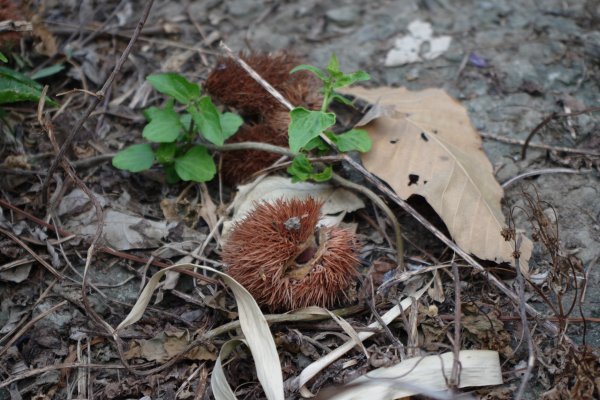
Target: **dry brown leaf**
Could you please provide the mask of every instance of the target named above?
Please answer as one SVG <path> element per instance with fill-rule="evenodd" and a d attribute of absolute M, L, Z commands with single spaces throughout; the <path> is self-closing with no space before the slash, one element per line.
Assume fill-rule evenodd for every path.
<path fill-rule="evenodd" d="M 365 117 L 373 119 L 364 126 L 373 141 L 372 150 L 362 156 L 362 161 L 367 169 L 389 184 L 399 196 L 406 200 L 413 195 L 422 195 L 443 220 L 456 243 L 464 250 L 481 259 L 497 262 L 513 262 L 513 244 L 505 241 L 500 233 L 505 224 L 505 218 L 499 205 L 504 192 L 494 177 L 492 166 L 481 147 L 481 138 L 472 126 L 464 107 L 440 89 L 429 89 L 419 92 L 411 92 L 405 89 L 384 87 L 371 89 L 357 87 L 344 92 L 377 104 L 375 112 Z M 532 248 L 532 242 L 524 237 L 521 247 L 521 269 L 526 271 Z"/>
<path fill-rule="evenodd" d="M 174 329 L 157 334 L 154 338 L 147 340 L 134 340 L 132 346 L 125 354 L 126 359 L 143 358 L 149 361 L 155 361 L 163 363 L 178 355 L 186 349 L 192 340 L 187 332 Z M 207 360 L 214 361 L 217 357 L 217 348 L 213 345 L 209 343 L 195 346 L 186 353 L 184 358 L 190 360 L 206 361 Z"/>

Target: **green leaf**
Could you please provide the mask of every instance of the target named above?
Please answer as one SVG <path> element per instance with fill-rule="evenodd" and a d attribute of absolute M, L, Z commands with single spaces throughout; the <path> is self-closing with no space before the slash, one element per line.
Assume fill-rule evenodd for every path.
<path fill-rule="evenodd" d="M 184 113 L 180 118 L 180 122 L 185 132 L 188 132 L 190 129 L 192 118 L 190 114 L 188 113 Z"/>
<path fill-rule="evenodd" d="M 223 134 L 225 140 L 232 136 L 237 132 L 239 128 L 244 122 L 242 118 L 236 114 L 229 112 L 224 113 L 220 114 L 220 122 Z"/>
<path fill-rule="evenodd" d="M 190 82 L 184 77 L 176 73 L 163 73 L 148 76 L 146 79 L 156 90 L 164 94 L 171 96 L 181 103 L 186 104 L 200 96 L 200 87 L 195 83 Z"/>
<path fill-rule="evenodd" d="M 42 90 L 42 86 L 41 85 L 25 75 L 6 67 L 0 67 L 0 104 L 17 102 L 20 101 L 29 101 L 38 102 L 40 98 Z M 59 104 L 48 97 L 46 97 L 46 101 L 53 106 L 58 106 Z"/>
<path fill-rule="evenodd" d="M 306 181 L 311 179 L 317 182 L 322 182 L 331 179 L 333 171 L 331 166 L 327 166 L 323 171 L 315 173 L 314 168 L 310 161 L 304 154 L 299 154 L 294 158 L 290 167 L 288 167 L 287 172 L 292 176 L 292 182 Z"/>
<path fill-rule="evenodd" d="M 293 160 L 291 165 L 287 168 L 287 172 L 291 175 L 293 182 L 305 181 L 309 179 L 312 173 L 313 167 L 307 157 L 303 154 L 298 154 Z"/>
<path fill-rule="evenodd" d="M 177 145 L 174 143 L 161 143 L 155 152 L 155 156 L 158 163 L 163 164 L 168 164 L 173 162 L 177 149 Z"/>
<path fill-rule="evenodd" d="M 329 146 L 325 143 L 321 137 L 315 137 L 306 144 L 302 149 L 308 152 L 312 150 L 317 149 L 317 151 L 321 152 L 325 151 L 329 149 Z"/>
<path fill-rule="evenodd" d="M 290 72 L 290 74 L 292 74 L 296 72 L 304 70 L 309 71 L 313 73 L 318 76 L 320 80 L 325 81 L 327 78 L 323 71 L 318 68 L 311 65 L 303 64 L 293 68 Z"/>
<path fill-rule="evenodd" d="M 0 61 L 5 62 L 3 63 L 7 63 L 8 61 L 7 57 L 1 52 L 0 53 Z"/>
<path fill-rule="evenodd" d="M 336 55 L 332 54 L 328 65 L 326 69 L 330 74 L 330 75 L 334 77 L 340 74 L 341 73 L 340 69 L 340 65 Z"/>
<path fill-rule="evenodd" d="M 221 116 L 209 96 L 205 96 L 200 99 L 197 105 L 190 105 L 187 110 L 191 114 L 195 124 L 205 138 L 212 143 L 219 146 L 223 145 L 226 138 L 221 127 Z"/>
<path fill-rule="evenodd" d="M 348 98 L 338 93 L 334 92 L 333 93 L 331 97 L 332 100 L 348 106 L 353 106 L 353 101 Z"/>
<path fill-rule="evenodd" d="M 311 179 L 315 181 L 316 182 L 322 182 L 330 180 L 332 178 L 333 172 L 332 166 L 327 166 L 324 170 L 318 173 L 315 173 L 311 174 Z"/>
<path fill-rule="evenodd" d="M 359 81 L 365 81 L 370 79 L 370 75 L 363 71 L 358 71 L 351 74 L 344 74 L 336 79 L 333 85 L 333 88 L 339 88 L 349 86 Z"/>
<path fill-rule="evenodd" d="M 184 181 L 206 182 L 212 179 L 216 173 L 216 166 L 211 156 L 205 147 L 198 145 L 192 148 L 182 156 L 175 159 L 175 169 L 179 177 Z"/>
<path fill-rule="evenodd" d="M 367 131 L 360 129 L 353 129 L 337 136 L 333 135 L 332 139 L 340 151 L 345 152 L 356 150 L 360 152 L 367 152 L 371 149 L 372 143 Z"/>
<path fill-rule="evenodd" d="M 65 66 L 61 63 L 60 63 L 42 69 L 38 71 L 31 75 L 31 79 L 39 79 L 47 77 L 56 74 L 65 69 Z"/>
<path fill-rule="evenodd" d="M 181 133 L 182 126 L 178 115 L 173 108 L 168 105 L 163 109 L 152 107 L 147 109 L 145 113 L 146 117 L 150 118 L 150 122 L 143 128 L 143 137 L 152 142 L 162 143 L 175 141 Z"/>
<path fill-rule="evenodd" d="M 288 130 L 290 148 L 293 152 L 297 152 L 306 145 L 314 138 L 319 136 L 323 131 L 334 125 L 336 119 L 335 114 L 327 112 L 307 110 L 301 107 L 297 107 L 290 112 L 291 121 Z"/>
<path fill-rule="evenodd" d="M 138 144 L 130 146 L 118 152 L 112 159 L 112 165 L 118 169 L 125 170 L 132 172 L 138 172 L 146 170 L 152 166 L 154 159 L 154 154 L 151 147 L 147 142 L 143 144 Z"/>

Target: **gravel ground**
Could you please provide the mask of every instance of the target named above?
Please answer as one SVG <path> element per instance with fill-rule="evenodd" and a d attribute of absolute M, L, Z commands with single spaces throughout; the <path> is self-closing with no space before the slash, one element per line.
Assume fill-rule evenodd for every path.
<path fill-rule="evenodd" d="M 473 124 L 484 135 L 484 148 L 495 169 L 500 184 L 533 170 L 544 172 L 520 178 L 506 186 L 504 206 L 507 216 L 512 208 L 525 205 L 523 190 L 536 191 L 543 204 L 543 213 L 558 224 L 561 243 L 566 254 L 577 256 L 587 274 L 587 289 L 582 311 L 586 317 L 600 318 L 600 274 L 597 263 L 600 252 L 600 187 L 599 180 L 600 113 L 589 109 L 600 106 L 600 4 L 597 0 L 563 1 L 466 1 L 462 0 L 378 1 L 321 1 L 209 0 L 186 3 L 175 1 L 157 1 L 152 10 L 145 33 L 126 64 L 110 96 L 113 100 L 125 95 L 115 111 L 127 116 L 127 124 L 118 115 L 87 122 L 80 141 L 94 136 L 96 141 L 109 143 L 132 123 L 141 123 L 140 112 L 151 100 L 149 87 L 142 85 L 144 76 L 171 66 L 197 81 L 206 78 L 221 39 L 232 49 L 266 51 L 291 50 L 305 57 L 310 64 L 323 67 L 334 52 L 345 71 L 364 70 L 372 74 L 368 86 L 401 86 L 416 90 L 432 87 L 443 88 L 467 107 Z M 143 3 L 125 1 L 104 3 L 46 0 L 45 22 L 58 41 L 61 53 L 70 55 L 80 67 L 71 69 L 68 78 L 93 86 L 102 84 L 113 64 L 98 60 L 98 53 L 107 59 L 121 53 L 113 49 L 116 36 L 101 36 L 85 41 L 91 31 L 78 32 L 78 26 L 89 26 L 94 22 L 119 19 L 116 30 L 121 32 L 123 48 L 138 18 Z M 89 320 L 81 309 L 75 307 L 48 315 L 36 328 L 38 343 L 33 345 L 29 334 L 19 341 L 20 350 L 41 364 L 39 347 L 52 350 L 46 364 L 73 353 L 72 345 L 67 351 L 66 341 L 76 341 Z M 113 191 L 120 179 L 104 165 L 102 179 L 86 176 L 96 188 L 103 188 L 111 200 L 152 218 L 159 207 L 147 207 L 148 202 L 156 205 L 166 194 L 178 195 L 170 189 L 157 190 L 133 176 L 128 198 Z M 421 61 L 386 67 L 386 58 L 398 39 L 407 36 L 414 20 L 431 24 L 433 38 L 451 37 L 450 45 L 436 57 L 425 57 L 436 41 L 425 42 L 418 50 Z M 103 265 L 91 271 L 91 281 L 104 283 L 104 295 L 121 303 L 132 303 L 137 297 L 140 281 L 129 282 L 132 271 Z M 40 296 L 35 286 L 1 284 L 0 291 L 8 299 L 0 309 L 0 327 L 23 316 L 13 310 L 30 305 Z M 92 305 L 102 316 L 111 315 L 113 327 L 122 318 L 123 308 L 92 295 Z M 133 399 L 147 387 L 130 377 L 109 388 L 124 395 L 126 386 Z M 51 290 L 74 304 L 80 302 L 78 286 L 62 283 Z M 585 344 L 600 350 L 600 330 L 596 322 L 587 326 Z M 57 129 L 71 125 L 82 111 L 77 99 L 72 111 L 56 121 Z M 37 379 L 29 389 L 19 388 L 29 396 L 35 388 L 60 379 L 56 370 Z M 182 308 L 168 311 L 189 321 L 201 321 L 204 312 Z M 522 144 L 544 119 L 555 114 L 534 136 L 524 160 L 521 156 Z M 544 268 L 544 254 L 538 245 L 530 262 L 530 269 Z M 578 343 L 585 341 L 581 324 L 570 327 L 569 336 Z M 95 354 L 98 362 L 116 360 L 116 354 L 107 344 L 105 353 Z M 516 211 L 516 225 L 532 233 L 524 213 Z M 15 385 L 0 393 L 0 399 L 19 399 Z M 149 335 L 157 329 L 148 323 L 135 333 Z M 548 151 L 538 145 L 584 151 Z M 529 398 L 538 398 L 539 386 L 534 386 L 528 393 Z M 43 301 L 37 311 L 47 311 L 53 303 Z M 172 371 L 186 376 L 191 372 L 180 366 Z M 545 310 L 538 296 L 529 303 Z M 203 50 L 197 54 L 191 46 L 200 46 Z M 64 389 L 55 398 L 67 398 Z M 51 149 L 40 144 L 39 152 Z M 175 392 L 165 385 L 166 393 Z M 108 384 L 102 393 L 110 393 Z M 565 301 L 576 294 L 569 292 Z"/>

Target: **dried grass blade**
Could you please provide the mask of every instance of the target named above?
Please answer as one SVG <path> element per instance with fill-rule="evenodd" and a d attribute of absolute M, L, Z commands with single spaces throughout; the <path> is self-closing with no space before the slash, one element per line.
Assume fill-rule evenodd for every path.
<path fill-rule="evenodd" d="M 192 269 L 197 268 L 212 272 L 220 276 L 229 287 L 233 293 L 237 303 L 241 330 L 246 338 L 245 342 L 250 349 L 257 371 L 258 378 L 268 399 L 279 400 L 284 400 L 283 381 L 281 367 L 275 343 L 263 314 L 254 299 L 243 286 L 226 274 L 206 266 L 186 263 L 187 264 L 178 264 L 160 271 L 153 275 L 128 315 L 118 326 L 117 330 L 137 322 L 142 316 L 151 299 L 153 292 L 166 272 L 176 268 Z"/>
<path fill-rule="evenodd" d="M 349 351 L 356 346 L 355 340 L 350 340 L 318 360 L 314 362 L 304 369 L 301 373 L 292 383 L 293 387 L 299 387 L 301 395 L 305 397 L 312 397 L 314 396 L 304 385 L 311 379 L 330 364 Z M 433 280 L 426 284 L 412 296 L 401 301 L 401 303 L 392 308 L 381 317 L 383 321 L 388 324 L 396 318 L 411 305 L 413 298 L 418 300 L 430 286 Z M 358 335 L 359 340 L 363 341 L 375 334 L 375 332 L 360 332 Z M 377 321 L 369 325 L 370 328 L 382 328 Z"/>

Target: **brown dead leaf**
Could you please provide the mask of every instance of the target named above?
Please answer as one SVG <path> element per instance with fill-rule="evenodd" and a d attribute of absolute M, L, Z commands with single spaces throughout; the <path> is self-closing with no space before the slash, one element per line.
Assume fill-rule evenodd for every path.
<path fill-rule="evenodd" d="M 35 47 L 37 52 L 45 55 L 49 57 L 53 57 L 58 51 L 58 47 L 55 39 L 51 32 L 47 28 L 43 22 L 41 16 L 36 14 L 32 17 L 31 21 L 33 25 L 33 34 L 41 40 Z"/>
<path fill-rule="evenodd" d="M 154 361 L 163 363 L 176 356 L 183 351 L 190 344 L 192 340 L 188 332 L 173 329 L 160 333 L 153 338 L 148 340 L 134 340 L 130 348 L 125 355 L 126 359 L 143 358 L 149 361 Z M 207 360 L 214 361 L 217 357 L 217 350 L 215 346 L 209 343 L 200 345 L 194 347 L 185 354 L 184 358 L 190 360 Z"/>
<path fill-rule="evenodd" d="M 443 220 L 456 243 L 465 251 L 485 260 L 491 260 L 498 263 L 513 262 L 513 244 L 505 241 L 500 233 L 506 222 L 500 204 L 504 192 L 494 177 L 492 166 L 481 148 L 481 138 L 472 126 L 464 107 L 440 89 L 429 89 L 419 92 L 411 92 L 405 89 L 384 87 L 371 89 L 357 87 L 344 92 L 377 104 L 376 111 L 366 117 L 373 119 L 364 126 L 373 141 L 372 150 L 362 156 L 362 161 L 367 169 L 389 184 L 399 196 L 406 200 L 413 195 L 422 195 Z M 521 248 L 521 267 L 525 272 L 532 248 L 531 240 L 524 238 Z"/>

